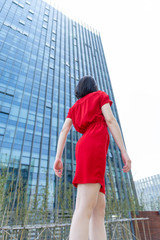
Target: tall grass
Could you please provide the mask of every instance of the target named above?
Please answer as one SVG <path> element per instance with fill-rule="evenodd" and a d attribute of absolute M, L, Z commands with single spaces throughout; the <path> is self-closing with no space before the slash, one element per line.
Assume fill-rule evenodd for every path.
<path fill-rule="evenodd" d="M 49 183 L 42 188 L 40 196 L 37 194 L 36 187 L 29 196 L 28 192 L 28 188 L 27 184 L 23 178 L 22 174 L 21 167 L 19 167 L 19 175 L 16 196 L 14 200 L 14 193 L 17 177 L 17 170 L 14 166 L 11 172 L 7 170 L 7 164 L 1 162 L 0 169 L 0 225 L 3 226 L 21 225 L 21 226 L 38 224 L 39 223 L 44 224 L 48 223 L 53 222 L 61 223 L 70 222 L 74 211 L 73 206 L 73 187 L 71 183 L 69 183 L 65 186 L 62 178 L 58 179 L 58 191 L 57 200 L 58 204 L 56 209 L 50 209 L 49 204 Z M 128 196 L 127 200 L 123 192 L 121 194 L 122 199 L 117 196 L 115 189 L 115 185 L 112 174 L 110 172 L 108 176 L 110 183 L 111 188 L 106 188 L 106 220 L 110 219 L 114 216 L 122 218 L 128 218 L 128 213 L 130 212 L 134 213 L 135 218 L 136 216 L 136 211 L 144 210 L 144 204 L 143 199 L 138 203 L 136 198 L 132 193 L 131 189 L 126 184 L 126 189 Z M 155 203 L 151 203 L 152 210 L 159 209 L 160 207 L 160 197 Z M 18 233 L 18 239 L 23 239 L 26 233 L 24 229 Z M 65 230 L 59 233 L 59 239 L 63 239 L 66 235 Z M 53 200 L 55 197 L 55 192 L 53 196 Z M 13 210 L 13 201 L 15 205 Z M 44 239 L 46 238 L 47 234 Z"/>

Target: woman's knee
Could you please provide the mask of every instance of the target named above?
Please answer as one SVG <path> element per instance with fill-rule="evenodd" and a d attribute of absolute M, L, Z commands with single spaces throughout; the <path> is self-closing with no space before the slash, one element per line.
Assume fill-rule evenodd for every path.
<path fill-rule="evenodd" d="M 103 193 L 99 192 L 98 197 L 97 203 L 93 210 L 93 215 L 95 215 L 97 217 L 103 217 L 104 219 L 105 213 L 106 202 L 105 195 Z"/>

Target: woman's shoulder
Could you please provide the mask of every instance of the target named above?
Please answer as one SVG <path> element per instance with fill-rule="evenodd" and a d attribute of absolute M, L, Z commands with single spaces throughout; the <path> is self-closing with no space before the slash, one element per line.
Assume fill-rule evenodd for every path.
<path fill-rule="evenodd" d="M 83 97 L 77 100 L 78 103 L 79 101 L 79 103 L 83 101 L 84 100 L 89 99 L 87 98 L 93 97 L 98 94 L 98 95 L 103 91 L 99 90 L 96 90 L 98 91 L 91 92 L 86 95 Z"/>
<path fill-rule="evenodd" d="M 104 92 L 106 91 L 99 90 L 99 95 L 103 97 L 109 97 L 108 93 Z"/>
<path fill-rule="evenodd" d="M 97 96 L 96 99 L 99 98 L 97 99 L 101 98 L 100 99 L 106 96 L 108 96 L 106 92 L 101 90 L 98 90 L 98 91 L 90 93 L 91 94 L 88 94 L 85 96 L 77 100 L 70 108 L 73 112 L 74 109 L 77 110 L 77 106 L 78 107 L 84 103 L 85 105 L 86 100 L 91 98 L 91 100 L 93 96 L 95 99 L 95 96 Z"/>
<path fill-rule="evenodd" d="M 103 92 L 105 91 L 99 90 L 98 91 L 92 92 L 81 98 L 76 101 L 72 106 L 72 108 L 76 107 L 77 106 L 83 102 L 85 102 L 85 100 L 86 100 L 93 96 L 94 98 L 95 95 L 99 95 L 97 96 L 102 95 L 107 93 Z"/>
<path fill-rule="evenodd" d="M 101 90 L 97 91 L 101 94 L 106 94 L 106 92 Z"/>

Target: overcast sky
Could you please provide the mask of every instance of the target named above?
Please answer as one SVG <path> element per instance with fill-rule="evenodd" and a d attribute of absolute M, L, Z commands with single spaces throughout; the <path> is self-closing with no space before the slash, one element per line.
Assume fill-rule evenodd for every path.
<path fill-rule="evenodd" d="M 140 179 L 160 173 L 160 84 L 160 4 L 159 0 L 101 0 L 97 1 L 85 0 L 78 1 L 74 0 L 57 0 L 52 2 L 58 3 L 59 9 L 66 13 L 66 15 L 72 18 L 76 17 L 99 31 L 100 33 L 107 63 L 113 90 L 115 98 L 124 137 L 128 153 L 132 161 L 132 172 L 134 180 Z"/>

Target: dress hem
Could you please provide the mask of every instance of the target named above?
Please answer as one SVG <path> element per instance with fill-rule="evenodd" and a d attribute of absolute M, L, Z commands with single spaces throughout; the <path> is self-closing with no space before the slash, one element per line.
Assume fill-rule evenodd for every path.
<path fill-rule="evenodd" d="M 101 185 L 100 192 L 103 192 L 105 195 L 104 184 L 104 180 L 101 179 L 103 178 L 88 178 L 86 179 L 82 178 L 84 179 L 80 178 L 76 178 L 76 179 L 72 181 L 72 185 L 73 183 L 74 187 L 78 188 L 77 187 L 78 184 L 93 183 L 100 183 Z"/>

